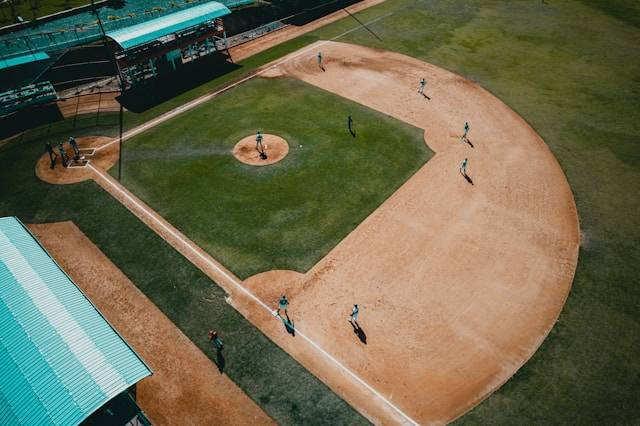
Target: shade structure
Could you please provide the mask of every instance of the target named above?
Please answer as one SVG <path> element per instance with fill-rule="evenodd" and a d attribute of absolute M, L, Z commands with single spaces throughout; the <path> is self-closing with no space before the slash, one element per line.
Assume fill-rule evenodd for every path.
<path fill-rule="evenodd" d="M 217 2 L 210 2 L 173 13 L 132 26 L 109 32 L 106 35 L 117 43 L 124 49 L 128 49 L 145 44 L 159 38 L 194 27 L 217 18 L 231 13 L 229 9 L 221 3 Z"/>
<path fill-rule="evenodd" d="M 150 369 L 101 314 L 17 218 L 0 218 L 0 417 L 3 425 L 49 424 L 56 425 L 77 425 L 110 400 L 152 373 Z"/>

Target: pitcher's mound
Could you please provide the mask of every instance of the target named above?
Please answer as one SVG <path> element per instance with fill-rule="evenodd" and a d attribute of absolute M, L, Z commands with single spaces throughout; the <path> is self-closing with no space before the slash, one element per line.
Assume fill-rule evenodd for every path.
<path fill-rule="evenodd" d="M 260 154 L 256 148 L 256 144 L 255 135 L 248 136 L 239 141 L 234 147 L 233 152 L 234 156 L 240 161 L 246 164 L 257 166 L 261 166 L 273 164 L 281 160 L 286 157 L 289 151 L 289 146 L 285 139 L 278 136 L 270 134 L 263 134 L 263 139 L 262 143 L 264 147 L 267 158 L 265 159 L 260 158 Z"/>

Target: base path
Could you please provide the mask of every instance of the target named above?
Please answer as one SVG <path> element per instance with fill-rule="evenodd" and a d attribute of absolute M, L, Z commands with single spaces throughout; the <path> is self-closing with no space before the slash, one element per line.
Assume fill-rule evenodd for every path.
<path fill-rule="evenodd" d="M 445 423 L 468 411 L 502 385 L 533 355 L 556 321 L 570 289 L 577 262 L 579 242 L 579 225 L 573 197 L 565 176 L 546 144 L 521 117 L 489 92 L 451 72 L 399 54 L 334 42 L 321 44 L 325 72 L 316 65 L 314 52 L 292 58 L 263 75 L 295 77 L 424 129 L 426 142 L 437 154 L 312 269 L 303 275 L 284 271 L 267 272 L 245 280 L 246 286 L 263 300 L 276 300 L 284 291 L 291 301 L 289 312 L 306 334 L 419 423 Z M 360 304 L 360 325 L 368 338 L 365 346 L 347 320 L 352 304 Z M 458 171 L 462 159 L 469 158 L 468 173 L 473 185 Z M 466 120 L 470 123 L 469 143 L 460 141 Z M 418 83 L 423 76 L 427 81 L 425 96 L 418 94 Z M 354 117 L 359 128 L 368 125 Z"/>
<path fill-rule="evenodd" d="M 275 424 L 272 420 L 225 375 L 220 374 L 216 366 L 148 299 L 132 283 L 72 222 L 64 222 L 28 226 L 48 251 L 119 332 L 150 366 L 154 375 L 137 384 L 137 401 L 155 425 L 192 425 L 207 424 L 252 425 Z"/>

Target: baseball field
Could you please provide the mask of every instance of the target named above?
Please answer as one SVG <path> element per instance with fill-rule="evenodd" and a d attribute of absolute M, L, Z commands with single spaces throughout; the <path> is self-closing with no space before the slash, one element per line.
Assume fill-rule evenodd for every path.
<path fill-rule="evenodd" d="M 638 299 L 640 157 L 637 142 L 640 114 L 640 9 L 634 2 L 488 2 L 389 0 L 240 61 L 237 69 L 142 113 L 125 115 L 126 136 L 120 165 L 115 163 L 116 116 L 107 114 L 97 126 L 91 116 L 36 129 L 0 146 L 1 212 L 32 224 L 71 221 L 118 270 L 218 367 L 220 360 L 205 336 L 209 329 L 218 329 L 225 343 L 223 374 L 229 378 L 211 398 L 239 404 L 242 392 L 265 417 L 282 424 L 433 423 L 636 423 L 640 417 L 635 400 L 640 389 Z M 57 142 L 71 135 L 110 147 L 96 153 L 96 166 L 77 183 L 60 185 L 43 182 L 33 173 L 46 141 Z M 289 151 L 280 161 L 264 166 L 245 165 L 234 156 L 234 144 L 258 131 L 286 139 Z M 271 313 L 282 293 L 289 297 L 288 317 L 296 332 Z M 355 302 L 361 309 L 357 327 L 346 320 Z M 425 97 L 417 92 L 419 79 L 426 78 Z M 176 395 L 166 397 L 178 405 L 190 403 Z M 471 124 L 467 139 L 462 139 L 464 122 Z M 60 225 L 51 234 L 64 238 Z M 37 230 L 46 239 L 46 225 Z"/>

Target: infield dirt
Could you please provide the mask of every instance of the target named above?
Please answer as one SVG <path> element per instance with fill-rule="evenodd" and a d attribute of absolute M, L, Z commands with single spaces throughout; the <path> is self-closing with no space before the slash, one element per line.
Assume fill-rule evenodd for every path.
<path fill-rule="evenodd" d="M 575 203 L 565 176 L 546 144 L 522 118 L 490 93 L 466 79 L 442 69 L 400 54 L 333 42 L 317 42 L 317 49 L 290 59 L 263 75 L 271 77 L 292 76 L 424 129 L 426 144 L 437 153 L 430 161 L 305 275 L 286 271 L 267 272 L 248 279 L 244 283 L 262 299 L 275 302 L 281 293 L 291 300 L 289 312 L 298 328 L 421 424 L 448 422 L 470 409 L 508 380 L 536 351 L 556 321 L 570 289 L 578 257 L 579 227 Z M 359 340 L 347 319 L 354 302 L 361 306 L 360 325 L 367 335 L 366 345 Z M 305 352 L 295 355 L 322 378 L 332 373 L 315 371 Z M 462 159 L 469 158 L 469 181 L 458 171 Z M 470 123 L 469 143 L 460 141 L 465 121 Z M 424 97 L 417 92 L 420 78 L 428 80 Z M 314 59 L 317 51 L 323 52 L 324 70 L 320 69 Z M 281 332 L 262 322 L 268 334 Z"/>

